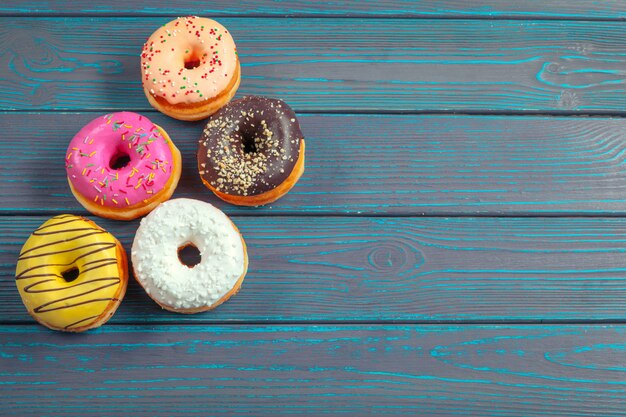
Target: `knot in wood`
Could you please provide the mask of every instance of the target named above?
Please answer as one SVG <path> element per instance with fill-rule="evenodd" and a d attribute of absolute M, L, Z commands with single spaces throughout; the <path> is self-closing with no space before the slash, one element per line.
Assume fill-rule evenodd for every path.
<path fill-rule="evenodd" d="M 392 271 L 396 271 L 405 269 L 408 257 L 405 249 L 401 247 L 385 244 L 382 246 L 376 247 L 369 253 L 368 258 L 370 265 L 379 270 Z M 421 255 L 419 255 L 420 259 Z"/>

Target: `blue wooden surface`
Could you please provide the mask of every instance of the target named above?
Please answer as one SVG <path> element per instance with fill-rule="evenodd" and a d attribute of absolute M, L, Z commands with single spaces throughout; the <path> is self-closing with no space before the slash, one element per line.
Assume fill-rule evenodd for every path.
<path fill-rule="evenodd" d="M 207 190 L 201 182 L 194 163 L 198 140 L 203 124 L 179 122 L 155 112 L 144 112 L 156 123 L 165 128 L 181 150 L 184 162 L 182 179 L 175 193 L 177 197 L 199 197 L 216 205 L 230 214 L 249 216 L 285 215 L 447 215 L 579 215 L 622 215 L 626 213 L 626 182 L 624 142 L 626 135 L 626 120 L 619 118 L 593 117 L 583 118 L 520 116 L 388 115 L 300 114 L 299 119 L 308 142 L 306 173 L 293 190 L 278 203 L 255 209 L 224 204 Z M 59 213 L 69 211 L 86 214 L 68 189 L 64 169 L 49 170 L 51 166 L 61 167 L 69 138 L 83 125 L 95 117 L 95 113 L 28 113 L 0 112 L 0 121 L 6 141 L 0 142 L 2 213 Z M 28 134 L 30 146 L 13 146 L 23 141 Z M 21 124 L 28 119 L 28 130 Z"/>
<path fill-rule="evenodd" d="M 530 0 L 526 1 L 504 0 L 352 0 L 332 2 L 319 2 L 311 0 L 244 0 L 235 2 L 228 0 L 216 0 L 209 2 L 202 0 L 177 0 L 175 4 L 166 1 L 144 0 L 133 0 L 131 9 L 127 0 L 110 0 L 105 3 L 97 3 L 87 0 L 75 0 L 70 2 L 62 0 L 29 0 L 25 1 L 0 3 L 0 15 L 52 15 L 67 16 L 102 15 L 111 16 L 146 15 L 161 15 L 168 16 L 189 14 L 215 16 L 281 16 L 298 17 L 302 16 L 373 17 L 426 17 L 461 18 L 578 19 L 622 20 L 626 18 L 626 4 L 620 0 L 591 1 L 587 0 Z"/>
<path fill-rule="evenodd" d="M 626 220 L 590 218 L 381 218 L 237 216 L 233 218 L 246 239 L 250 259 L 249 274 L 240 293 L 215 311 L 189 316 L 183 316 L 161 311 L 132 279 L 127 295 L 111 322 L 121 323 L 318 322 L 408 322 L 413 323 L 478 321 L 483 322 L 576 322 L 619 321 L 626 315 Z M 30 233 L 46 219 L 42 216 L 0 218 L 0 276 L 12 277 L 19 250 Z M 0 302 L 6 323 L 32 323 L 16 294 L 13 282 L 8 280 L 0 285 Z M 126 249 L 130 249 L 138 221 L 128 223 L 93 219 L 118 237 Z"/>
<path fill-rule="evenodd" d="M 0 415 L 381 415 L 624 416 L 626 284 L 625 116 L 624 66 L 626 3 L 619 1 L 444 1 L 314 2 L 307 0 L 229 2 L 114 0 L 105 3 L 32 0 L 0 3 L 0 340 Z M 103 328 L 80 335 L 57 334 L 33 323 L 24 310 L 14 283 L 15 260 L 26 237 L 46 218 L 59 212 L 85 213 L 68 191 L 61 160 L 69 139 L 90 119 L 107 110 L 139 110 L 164 126 L 184 153 L 183 177 L 176 194 L 213 202 L 234 218 L 248 242 L 251 268 L 240 293 L 215 311 L 184 317 L 160 310 L 133 281 L 118 313 Z M 140 88 L 138 55 L 142 42 L 159 24 L 188 13 L 216 16 L 234 33 L 242 62 L 241 94 L 263 94 L 282 98 L 298 110 L 307 142 L 306 174 L 289 195 L 264 209 L 242 209 L 219 203 L 199 182 L 194 161 L 195 143 L 203 124 L 176 122 L 151 110 Z M 137 224 L 94 219 L 130 246 Z"/>
<path fill-rule="evenodd" d="M 315 112 L 523 112 L 598 113 L 624 114 L 626 106 L 622 69 L 626 63 L 626 29 L 622 22 L 513 20 L 301 18 L 220 18 L 235 38 L 242 67 L 242 82 L 238 94 L 256 94 L 283 97 L 298 111 Z M 167 22 L 172 17 L 96 17 L 52 18 L 2 17 L 0 21 L 0 61 L 6 70 L 0 88 L 0 110 L 117 110 L 123 102 L 125 109 L 144 110 L 151 108 L 141 92 L 137 52 L 153 29 Z"/>
<path fill-rule="evenodd" d="M 0 362 L 3 366 L 3 415 L 91 416 L 114 415 L 216 415 L 222 416 L 267 415 L 338 415 L 555 416 L 622 416 L 626 393 L 623 358 L 626 333 L 625 326 L 408 326 L 386 325 L 334 326 L 108 326 L 88 335 L 75 336 L 51 333 L 38 327 L 0 326 Z"/>

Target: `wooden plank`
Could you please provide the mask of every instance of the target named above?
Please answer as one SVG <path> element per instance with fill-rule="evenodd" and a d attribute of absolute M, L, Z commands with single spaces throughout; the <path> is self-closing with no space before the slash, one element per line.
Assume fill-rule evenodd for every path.
<path fill-rule="evenodd" d="M 242 64 L 243 79 L 239 93 L 281 97 L 299 111 L 446 111 L 515 112 L 530 111 L 553 112 L 607 112 L 623 114 L 626 107 L 622 69 L 626 63 L 626 26 L 619 22 L 446 20 L 376 19 L 280 19 L 220 18 L 235 36 Z M 144 110 L 150 108 L 139 84 L 139 54 L 142 44 L 151 32 L 171 18 L 21 18 L 7 17 L 0 20 L 0 64 L 5 75 L 0 81 L 0 109 L 43 110 L 129 109 Z"/>
<path fill-rule="evenodd" d="M 202 198 L 214 203 L 230 214 L 253 215 L 305 214 L 408 215 L 431 214 L 441 215 L 454 214 L 621 214 L 626 214 L 626 173 L 623 168 L 626 156 L 625 119 L 588 118 L 438 116 L 300 115 L 300 121 L 307 140 L 306 173 L 289 195 L 271 205 L 260 209 L 239 208 L 222 203 L 202 185 L 196 167 L 195 157 L 197 142 L 203 123 L 180 123 L 155 112 L 146 113 L 152 120 L 165 128 L 183 152 L 183 176 L 175 196 Z M 21 113 L 3 113 L 0 117 L 4 140 L 0 144 L 0 196 L 0 213 L 56 213 L 68 211 L 86 213 L 69 192 L 63 164 L 69 138 L 97 114 Z"/>
<path fill-rule="evenodd" d="M 259 321 L 264 322 L 309 321 L 505 321 L 622 320 L 626 315 L 626 219 L 568 218 L 375 218 L 274 217 L 265 218 L 235 217 L 234 221 L 242 232 L 248 245 L 250 267 L 241 292 L 214 312 L 185 316 L 161 311 L 132 278 L 125 299 L 112 321 L 119 323 Z M 22 304 L 14 282 L 15 261 L 28 235 L 46 219 L 35 217 L 0 217 L 0 320 L 5 323 L 33 323 Z M 138 222 L 125 223 L 94 219 L 121 240 L 125 248 L 129 250 Z"/>
<path fill-rule="evenodd" d="M 194 0 L 178 0 L 174 6 L 169 1 L 139 0 L 130 1 L 110 0 L 105 3 L 96 3 L 85 0 L 77 0 L 70 2 L 59 0 L 31 0 L 27 2 L 17 2 L 0 5 L 0 15 L 18 15 L 22 16 L 43 15 L 95 15 L 118 16 L 140 15 L 157 16 L 178 16 L 188 14 L 211 16 L 341 16 L 360 17 L 378 16 L 413 17 L 515 18 L 602 19 L 618 20 L 626 18 L 626 5 L 621 0 L 608 0 L 600 2 L 590 2 L 586 0 L 564 0 L 530 1 L 522 2 L 510 0 L 479 0 L 470 2 L 459 0 L 425 0 L 417 2 L 398 0 L 378 0 L 327 2 L 321 8 L 319 3 L 309 0 L 274 1 L 248 0 L 234 2 L 226 0 L 217 0 L 210 2 Z"/>
<path fill-rule="evenodd" d="M 227 326 L 146 327 L 114 326 L 80 337 L 52 333 L 35 326 L 0 326 L 0 386 L 3 415 L 87 416 L 92 415 L 225 415 L 349 415 L 532 416 L 624 416 L 626 396 L 626 370 L 621 359 L 626 348 L 624 326 Z"/>

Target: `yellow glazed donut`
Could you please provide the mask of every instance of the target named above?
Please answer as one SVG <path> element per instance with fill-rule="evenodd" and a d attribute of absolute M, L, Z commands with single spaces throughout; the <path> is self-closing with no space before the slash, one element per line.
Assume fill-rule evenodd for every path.
<path fill-rule="evenodd" d="M 55 330 L 78 332 L 101 326 L 113 315 L 125 294 L 128 280 L 128 268 L 126 254 L 123 248 L 114 236 L 104 230 L 91 221 L 75 215 L 59 215 L 50 219 L 40 226 L 28 239 L 21 250 L 16 267 L 16 283 L 23 302 L 31 316 L 41 324 Z"/>

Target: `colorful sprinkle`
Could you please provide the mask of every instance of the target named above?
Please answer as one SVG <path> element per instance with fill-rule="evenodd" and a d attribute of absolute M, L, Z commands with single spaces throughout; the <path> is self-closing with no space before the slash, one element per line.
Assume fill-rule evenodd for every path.
<path fill-rule="evenodd" d="M 195 17 L 178 18 L 158 29 L 153 34 L 144 44 L 141 55 L 141 69 L 144 74 L 142 78 L 143 86 L 152 96 L 166 98 L 171 104 L 184 103 L 193 103 L 204 100 L 203 96 L 210 91 L 214 94 L 227 88 L 232 72 L 228 72 L 226 68 L 232 69 L 236 64 L 237 56 L 236 47 L 226 29 L 210 19 Z M 198 64 L 193 66 L 204 70 L 190 72 L 186 71 L 184 66 L 167 69 L 175 62 L 184 57 L 189 61 L 189 57 L 198 57 Z M 158 49 L 154 47 L 173 35 L 177 35 L 175 43 L 168 48 Z M 189 47 L 192 43 L 198 45 L 197 50 Z M 184 88 L 186 84 L 194 87 L 188 88 Z M 150 70 L 151 66 L 159 71 Z M 182 94 L 179 90 L 186 90 Z"/>

